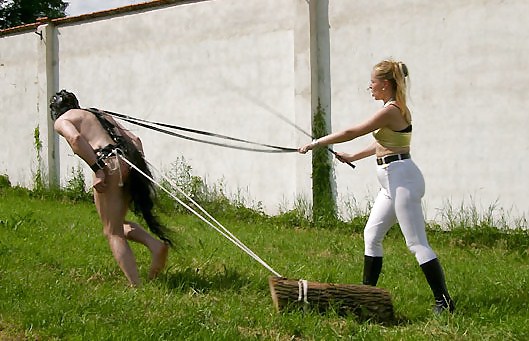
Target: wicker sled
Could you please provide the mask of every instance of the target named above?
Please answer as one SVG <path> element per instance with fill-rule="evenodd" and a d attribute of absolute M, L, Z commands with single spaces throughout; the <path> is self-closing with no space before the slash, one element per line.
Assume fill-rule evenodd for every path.
<path fill-rule="evenodd" d="M 370 319 L 380 322 L 390 322 L 394 320 L 394 313 L 390 293 L 380 288 L 365 285 L 339 284 L 311 282 L 300 280 L 289 279 L 281 277 L 269 277 L 269 285 L 273 302 L 278 312 L 285 309 L 299 309 L 300 307 L 312 309 L 322 312 L 332 308 L 340 315 L 354 314 L 364 320 Z"/>

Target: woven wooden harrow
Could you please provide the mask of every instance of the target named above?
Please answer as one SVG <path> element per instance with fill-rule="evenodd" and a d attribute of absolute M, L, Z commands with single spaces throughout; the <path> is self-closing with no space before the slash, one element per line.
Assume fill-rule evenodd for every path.
<path fill-rule="evenodd" d="M 339 315 L 355 314 L 363 320 L 370 319 L 379 322 L 390 322 L 394 320 L 394 312 L 390 294 L 386 290 L 371 286 L 364 285 L 344 284 L 322 283 L 297 280 L 271 276 L 269 279 L 269 285 L 274 305 L 278 312 L 284 310 L 306 308 L 313 309 L 322 312 L 333 308 Z"/>

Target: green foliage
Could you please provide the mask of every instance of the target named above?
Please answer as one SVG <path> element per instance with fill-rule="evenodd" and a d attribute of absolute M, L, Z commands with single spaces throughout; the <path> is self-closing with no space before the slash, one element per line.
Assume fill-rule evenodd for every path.
<path fill-rule="evenodd" d="M 512 211 L 506 210 L 499 206 L 498 202 L 493 203 L 484 208 L 479 206 L 471 195 L 469 202 L 462 201 L 458 206 L 454 206 L 450 201 L 446 201 L 441 209 L 439 210 L 440 214 L 436 223 L 436 227 L 448 230 L 452 230 L 460 228 L 466 229 L 487 228 L 492 228 L 502 230 L 525 229 L 529 228 L 525 214 L 520 217 L 514 215 Z"/>
<path fill-rule="evenodd" d="M 8 175 L 4 174 L 0 174 L 0 189 L 4 188 L 8 188 L 11 187 L 11 183 L 9 179 Z"/>
<path fill-rule="evenodd" d="M 183 156 L 180 156 L 171 165 L 171 167 L 168 172 L 160 182 L 161 184 L 171 195 L 164 191 L 157 188 L 158 198 L 157 203 L 161 211 L 168 213 L 183 213 L 187 212 L 187 209 L 177 202 L 173 197 L 174 196 L 187 204 L 189 200 L 185 197 L 187 196 L 197 202 L 201 202 L 205 201 L 208 195 L 208 190 L 207 185 L 200 177 L 192 175 L 192 167 L 188 164 Z"/>
<path fill-rule="evenodd" d="M 41 17 L 56 18 L 64 17 L 68 3 L 60 0 L 48 0 L 44 1 L 40 0 L 13 0 L 9 1 L 4 1 L 0 2 L 0 29 L 5 29 L 21 25 L 35 23 L 37 18 Z"/>
<path fill-rule="evenodd" d="M 281 211 L 278 215 L 271 217 L 272 221 L 283 226 L 296 228 L 303 227 L 307 227 L 311 226 L 311 215 L 310 206 L 306 199 L 300 197 L 297 199 L 293 209 L 289 211 Z"/>
<path fill-rule="evenodd" d="M 193 214 L 173 197 L 175 197 L 198 212 L 201 211 L 187 198 L 190 198 L 208 212 L 214 212 L 221 217 L 227 217 L 258 220 L 266 216 L 260 204 L 252 208 L 247 206 L 241 195 L 235 198 L 229 198 L 225 190 L 225 186 L 222 182 L 209 186 L 204 179 L 192 174 L 192 168 L 182 156 L 172 163 L 167 175 L 161 181 L 162 185 L 171 195 L 162 190 L 158 190 L 157 208 L 162 212 L 166 214 Z"/>
<path fill-rule="evenodd" d="M 447 237 L 447 241 L 450 245 L 455 246 L 475 249 L 476 248 L 482 249 L 485 248 L 504 248 L 513 252 L 517 252 L 526 256 L 529 254 L 529 230 L 516 229 L 506 230 L 500 230 L 494 227 L 482 227 L 466 228 L 460 227 L 449 231 L 435 230 L 431 232 L 444 235 Z"/>
<path fill-rule="evenodd" d="M 44 177 L 42 169 L 42 150 L 43 146 L 40 137 L 40 129 L 38 125 L 34 130 L 34 145 L 36 153 L 37 164 L 33 179 L 34 185 L 33 183 L 33 188 L 35 192 L 43 192 L 46 188 Z"/>
<path fill-rule="evenodd" d="M 64 188 L 64 192 L 65 196 L 71 200 L 76 201 L 86 201 L 88 202 L 93 200 L 92 193 L 86 190 L 86 186 L 85 177 L 81 167 L 79 166 L 76 168 L 72 168 L 71 172 L 72 176 L 68 181 L 66 187 Z"/>
<path fill-rule="evenodd" d="M 332 160 L 326 148 L 315 148 L 312 153 L 313 157 L 312 162 L 313 206 L 313 224 L 317 227 L 331 227 L 337 223 L 337 213 L 333 190 L 333 177 Z M 319 103 L 317 110 L 313 116 L 313 128 L 312 132 L 314 137 L 318 138 L 328 134 L 325 119 L 326 114 Z"/>
<path fill-rule="evenodd" d="M 396 225 L 385 239 L 386 256 L 379 284 L 391 293 L 397 318 L 396 324 L 383 325 L 349 316 L 341 317 L 331 311 L 321 314 L 311 310 L 277 313 L 272 303 L 267 282 L 269 271 L 196 218 L 188 215 L 175 214 L 167 217 L 170 225 L 179 233 L 177 248 L 171 251 L 168 266 L 158 280 L 146 282 L 150 259 L 148 251 L 137 244 L 131 243 L 145 285 L 137 289 L 127 288 L 127 282 L 112 257 L 92 203 L 38 198 L 17 187 L 0 190 L 0 329 L 0 339 L 13 340 L 252 340 L 523 340 L 529 339 L 529 290 L 527 276 L 529 272 L 529 254 L 522 252 L 527 234 L 521 231 L 510 232 L 474 227 L 459 228 L 451 232 L 429 230 L 429 239 L 443 263 L 449 289 L 458 306 L 455 314 L 436 317 L 431 314 L 432 295 L 414 257 L 409 252 Z M 340 229 L 322 229 L 276 224 L 273 218 L 251 219 L 225 218 L 220 221 L 235 235 L 284 277 L 327 283 L 361 283 L 363 247 L 362 233 Z M 300 212 L 305 204 L 299 203 L 295 205 Z"/>

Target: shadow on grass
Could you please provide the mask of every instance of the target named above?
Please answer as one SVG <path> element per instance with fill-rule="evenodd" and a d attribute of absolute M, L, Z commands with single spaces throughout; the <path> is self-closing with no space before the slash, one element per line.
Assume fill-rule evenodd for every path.
<path fill-rule="evenodd" d="M 322 316 L 328 316 L 332 317 L 337 316 L 344 318 L 355 320 L 357 323 L 379 325 L 386 327 L 393 327 L 409 325 L 415 322 L 402 315 L 395 314 L 389 318 L 384 318 L 372 314 L 359 307 L 343 310 L 338 307 L 331 307 L 330 309 L 322 310 L 316 307 L 310 308 L 299 308 L 299 304 L 295 304 L 285 309 L 287 311 L 302 310 L 306 312 L 310 311 L 315 314 L 318 314 Z"/>
<path fill-rule="evenodd" d="M 242 276 L 238 271 L 225 268 L 222 272 L 209 273 L 203 272 L 197 268 L 188 268 L 180 270 L 168 269 L 165 275 L 160 279 L 168 289 L 183 291 L 192 290 L 201 293 L 207 292 L 213 290 L 237 290 L 242 287 L 249 285 L 251 281 L 249 278 Z"/>

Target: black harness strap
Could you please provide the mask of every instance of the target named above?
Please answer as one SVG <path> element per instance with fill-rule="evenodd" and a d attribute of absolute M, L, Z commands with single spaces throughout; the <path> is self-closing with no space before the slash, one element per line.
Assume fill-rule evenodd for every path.
<path fill-rule="evenodd" d="M 184 127 L 146 120 L 132 117 L 114 112 L 104 111 L 105 113 L 123 120 L 130 123 L 153 130 L 177 137 L 193 141 L 214 145 L 235 149 L 250 151 L 269 153 L 280 153 L 297 152 L 297 148 L 290 148 L 267 144 L 260 143 L 228 136 Z M 218 142 L 209 141 L 191 137 L 173 132 L 159 127 L 169 128 L 196 134 L 218 138 L 264 147 L 267 149 L 235 146 Z"/>
<path fill-rule="evenodd" d="M 117 133 L 116 126 L 104 117 L 103 114 L 104 112 L 94 108 L 90 108 L 84 109 L 92 113 L 98 120 L 102 126 L 112 139 L 119 148 L 125 149 L 124 152 L 127 152 L 127 144 L 123 136 Z"/>
<path fill-rule="evenodd" d="M 115 145 L 108 145 L 98 150 L 98 158 L 104 158 L 116 153 L 125 155 L 130 163 L 131 161 L 135 166 L 130 173 L 129 178 L 126 185 L 131 196 L 131 208 L 135 214 L 141 214 L 151 231 L 159 237 L 163 241 L 170 245 L 174 245 L 169 235 L 169 230 L 159 222 L 157 217 L 152 212 L 154 205 L 153 197 L 154 190 L 151 183 L 142 173 L 152 177 L 152 175 L 143 157 L 137 148 L 127 137 L 120 135 L 117 131 L 117 127 L 104 116 L 105 112 L 93 108 L 83 109 L 93 113 L 115 143 Z M 135 169 L 140 169 L 141 173 Z"/>

